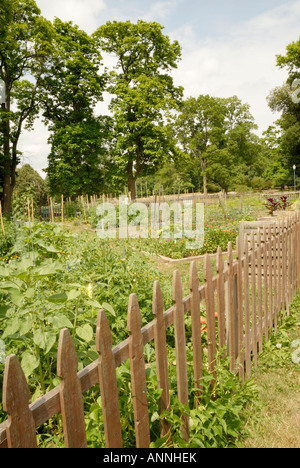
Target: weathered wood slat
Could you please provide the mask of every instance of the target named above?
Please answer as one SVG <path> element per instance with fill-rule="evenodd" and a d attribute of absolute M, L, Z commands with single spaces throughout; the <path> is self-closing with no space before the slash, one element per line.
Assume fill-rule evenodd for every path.
<path fill-rule="evenodd" d="M 162 294 L 159 281 L 155 280 L 153 288 L 153 307 L 152 309 L 154 317 L 154 339 L 156 360 L 157 380 L 158 388 L 163 391 L 159 400 L 160 412 L 161 413 L 166 410 L 169 410 L 169 387 L 168 364 L 165 321 L 163 315 L 163 309 L 164 307 Z M 165 418 L 161 418 L 160 425 L 161 430 L 160 433 L 162 438 L 169 433 L 170 427 Z"/>
<path fill-rule="evenodd" d="M 84 415 L 82 393 L 79 379 L 77 373 L 78 361 L 75 349 L 69 330 L 66 328 L 61 330 L 59 340 L 57 363 L 57 375 L 61 378 L 60 393 L 60 402 L 62 417 L 65 444 L 66 448 L 87 448 Z"/>
<path fill-rule="evenodd" d="M 82 394 L 102 379 L 101 392 L 104 413 L 111 411 L 103 404 L 105 393 L 116 384 L 115 368 L 130 357 L 131 362 L 132 376 L 136 386 L 141 384 L 145 370 L 143 346 L 151 340 L 161 343 L 165 353 L 156 350 L 158 369 L 164 361 L 162 373 L 163 378 L 158 377 L 158 382 L 165 381 L 164 388 L 168 385 L 166 354 L 166 348 L 161 337 L 165 337 L 166 328 L 174 323 L 178 333 L 177 341 L 186 351 L 184 321 L 184 315 L 190 311 L 192 316 L 192 337 L 195 356 L 201 356 L 201 333 L 199 341 L 200 302 L 205 300 L 207 317 L 208 352 L 209 368 L 214 379 L 216 340 L 215 313 L 215 294 L 218 302 L 218 330 L 220 339 L 220 318 L 225 310 L 225 296 L 219 293 L 228 285 L 228 301 L 229 334 L 234 336 L 234 358 L 239 357 L 239 362 L 246 363 L 246 373 L 250 371 L 252 354 L 255 359 L 257 345 L 260 351 L 263 332 L 267 337 L 269 329 L 277 326 L 280 310 L 285 306 L 288 311 L 299 281 L 300 267 L 299 269 L 300 217 L 296 215 L 284 221 L 275 221 L 273 229 L 263 225 L 263 237 L 259 230 L 249 238 L 246 234 L 244 240 L 237 243 L 239 247 L 243 244 L 245 249 L 244 256 L 237 247 L 237 259 L 233 260 L 229 249 L 226 268 L 220 263 L 217 255 L 217 275 L 213 277 L 210 260 L 206 255 L 204 272 L 205 284 L 199 287 L 197 271 L 192 264 L 190 272 L 190 294 L 183 299 L 180 277 L 173 281 L 173 291 L 174 305 L 164 312 L 161 292 L 157 285 L 153 293 L 153 304 L 154 320 L 142 328 L 139 309 L 136 296 L 134 308 L 139 311 L 139 317 L 133 327 L 134 331 L 127 340 L 112 349 L 111 336 L 103 332 L 108 323 L 97 324 L 96 342 L 99 330 L 102 326 L 102 345 L 96 344 L 100 357 L 81 371 L 77 373 L 77 356 L 68 330 L 63 330 L 60 337 L 58 361 L 58 371 L 63 383 L 29 405 L 30 396 L 25 378 L 15 357 L 11 359 L 8 367 L 17 369 L 4 376 L 4 395 L 13 374 L 18 374 L 23 383 L 16 386 L 25 388 L 19 403 L 24 410 L 29 421 L 28 425 L 31 441 L 19 442 L 23 446 L 36 446 L 35 428 L 61 411 L 63 418 L 66 446 L 86 446 L 85 437 L 79 437 L 79 433 L 84 431 L 84 419 L 82 401 Z M 7 401 L 2 401 L 9 415 L 9 419 L 0 425 L 0 447 L 14 446 L 15 408 L 9 401 L 11 394 Z M 142 417 L 136 420 L 143 421 L 138 429 L 137 446 L 146 447 L 150 441 L 149 428 L 145 431 L 146 424 Z M 147 414 L 145 421 L 149 422 L 146 383 L 144 379 L 143 392 L 134 392 L 133 397 L 146 396 L 144 403 L 135 414 Z M 186 357 L 180 352 L 180 358 L 176 357 L 177 369 L 181 375 L 186 375 Z M 195 367 L 194 382 L 201 380 L 200 364 L 194 357 Z M 115 435 L 111 429 L 111 437 L 107 438 L 106 446 L 122 445 L 118 443 L 109 442 Z M 249 278 L 251 278 L 252 315 L 250 319 Z M 184 394 L 181 388 L 186 388 L 185 377 L 178 386 L 180 394 Z M 168 392 L 166 392 L 164 407 L 169 407 Z M 111 420 L 119 420 L 118 414 L 111 412 L 117 416 L 106 416 Z M 143 369 L 141 372 L 134 372 L 133 367 Z M 134 356 L 141 356 L 133 365 Z M 232 326 L 232 311 L 234 311 L 234 326 Z M 70 423 L 78 418 L 79 423 Z M 242 350 L 245 343 L 245 354 Z M 230 354 L 233 349 L 231 344 Z"/>
<path fill-rule="evenodd" d="M 190 266 L 190 281 L 189 285 L 191 293 L 191 302 L 190 300 L 191 308 L 192 334 L 193 352 L 194 374 L 194 386 L 200 390 L 196 394 L 196 405 L 198 405 L 198 398 L 200 398 L 202 391 L 202 385 L 201 380 L 203 375 L 202 360 L 201 325 L 200 307 L 199 286 L 199 281 L 196 263 L 193 261 Z"/>
<path fill-rule="evenodd" d="M 245 235 L 244 240 L 244 255 L 245 261 L 243 266 L 244 282 L 244 306 L 245 328 L 245 374 L 247 379 L 249 379 L 251 372 L 251 338 L 250 333 L 251 335 L 250 322 L 250 311 L 249 288 L 249 250 L 247 235 Z"/>
<path fill-rule="evenodd" d="M 217 293 L 218 302 L 217 306 L 218 322 L 218 338 L 219 348 L 222 349 L 226 344 L 226 327 L 225 304 L 225 289 L 224 266 L 224 262 L 221 248 L 218 247 L 217 255 L 217 259 L 216 266 L 218 274 Z"/>
<path fill-rule="evenodd" d="M 136 443 L 136 448 L 149 448 L 150 442 L 149 416 L 148 411 L 147 390 L 145 369 L 144 348 L 143 337 L 141 331 L 141 324 L 142 322 L 140 310 L 137 298 L 135 294 L 131 294 L 129 300 L 127 323 L 127 329 L 130 335 L 129 338 L 129 354 L 131 374 L 132 396 L 134 412 Z"/>
<path fill-rule="evenodd" d="M 3 409 L 8 413 L 8 419 L 6 427 L 7 443 L 8 448 L 36 448 L 37 446 L 35 426 L 33 417 L 29 407 L 30 393 L 24 373 L 18 360 L 15 355 L 11 355 L 6 358 L 3 385 Z"/>
<path fill-rule="evenodd" d="M 174 304 L 174 323 L 175 345 L 177 380 L 177 388 L 178 398 L 181 404 L 188 405 L 188 385 L 187 370 L 186 347 L 185 327 L 184 318 L 183 297 L 182 286 L 179 271 L 175 269 L 173 276 L 172 293 Z M 188 441 L 189 437 L 189 420 L 187 415 L 184 414 L 181 416 L 182 424 L 181 428 L 183 440 Z"/>
<path fill-rule="evenodd" d="M 214 297 L 213 284 L 212 280 L 213 276 L 211 262 L 209 255 L 206 255 L 204 265 L 204 277 L 206 285 L 205 296 L 206 307 L 207 325 L 208 351 L 208 364 L 210 373 L 212 374 L 211 387 L 213 389 L 215 384 L 216 376 L 216 367 L 215 363 L 216 355 L 216 337 L 215 316 Z"/>
<path fill-rule="evenodd" d="M 122 437 L 118 393 L 115 362 L 112 350 L 112 337 L 107 318 L 104 310 L 100 310 L 98 314 L 96 334 L 96 348 L 99 354 L 98 369 L 101 397 L 101 402 L 105 432 L 106 448 L 123 448 Z"/>

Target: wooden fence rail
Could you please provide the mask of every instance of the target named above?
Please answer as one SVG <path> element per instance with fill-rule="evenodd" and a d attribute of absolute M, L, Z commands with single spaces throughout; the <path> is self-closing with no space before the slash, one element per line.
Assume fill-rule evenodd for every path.
<path fill-rule="evenodd" d="M 200 324 L 204 308 L 206 315 L 208 360 L 212 389 L 216 378 L 215 356 L 217 351 L 226 348 L 230 361 L 230 369 L 237 372 L 242 380 L 248 379 L 266 340 L 271 330 L 276 328 L 284 310 L 288 314 L 289 307 L 300 285 L 300 215 L 295 215 L 258 228 L 255 234 L 245 234 L 243 238 L 236 241 L 236 258 L 232 258 L 233 246 L 229 243 L 226 263 L 219 248 L 217 255 L 217 274 L 213 276 L 210 256 L 206 254 L 204 269 L 205 283 L 200 286 L 195 261 L 190 264 L 190 295 L 183 297 L 179 272 L 175 270 L 173 280 L 173 306 L 165 311 L 159 282 L 155 281 L 153 289 L 153 320 L 141 328 L 142 319 L 137 296 L 133 293 L 129 298 L 127 326 L 129 337 L 113 349 L 110 328 L 104 310 L 99 311 L 96 332 L 96 348 L 100 358 L 77 373 L 77 358 L 73 342 L 67 329 L 61 330 L 58 350 L 57 373 L 61 380 L 60 385 L 30 404 L 30 393 L 23 371 L 15 355 L 8 356 L 6 360 L 3 388 L 3 407 L 9 417 L 0 426 L 0 448 L 37 447 L 36 428 L 61 411 L 62 417 L 65 447 L 87 447 L 85 430 L 82 394 L 99 382 L 100 388 L 106 448 L 122 448 L 122 436 L 116 372 L 117 367 L 129 358 L 131 373 L 131 383 L 137 448 L 148 447 L 150 443 L 150 435 L 144 351 L 145 344 L 154 340 L 158 388 L 162 390 L 159 403 L 161 412 L 169 409 L 169 388 L 166 329 L 174 323 L 178 400 L 184 404 L 188 404 L 188 387 L 185 326 L 184 321 L 185 314 L 191 313 L 194 374 L 194 385 L 201 399 L 202 360 L 203 356 L 202 334 Z M 185 440 L 189 439 L 188 417 L 182 415 L 182 435 Z M 161 436 L 170 433 L 167 421 L 161 420 Z"/>

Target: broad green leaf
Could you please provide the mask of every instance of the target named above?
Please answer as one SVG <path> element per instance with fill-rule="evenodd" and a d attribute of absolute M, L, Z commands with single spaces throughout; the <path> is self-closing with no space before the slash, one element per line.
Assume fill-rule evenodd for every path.
<path fill-rule="evenodd" d="M 73 289 L 67 292 L 67 300 L 73 300 L 77 298 L 81 294 L 79 290 Z"/>
<path fill-rule="evenodd" d="M 1 276 L 6 277 L 10 275 L 9 268 L 8 268 L 4 266 L 0 266 L 0 278 Z"/>
<path fill-rule="evenodd" d="M 48 245 L 43 242 L 44 241 L 39 240 L 37 243 L 39 247 L 41 247 L 45 249 L 46 251 L 56 253 L 60 251 L 57 249 L 52 245 Z"/>
<path fill-rule="evenodd" d="M 34 342 L 37 346 L 45 351 L 45 354 L 47 354 L 55 343 L 56 341 L 56 334 L 52 332 L 45 332 L 41 329 L 39 329 L 34 333 L 33 340 Z"/>
<path fill-rule="evenodd" d="M 61 303 L 67 301 L 68 297 L 66 293 L 57 293 L 59 294 L 54 294 L 50 296 L 47 297 L 47 300 L 50 302 L 57 303 Z"/>
<path fill-rule="evenodd" d="M 3 335 L 2 333 L 1 339 L 3 339 L 18 332 L 20 326 L 20 322 L 18 318 L 16 317 L 9 322 L 9 323 L 5 329 Z"/>
<path fill-rule="evenodd" d="M 24 297 L 28 299 L 31 299 L 34 295 L 35 291 L 34 288 L 28 288 L 26 292 L 24 293 Z"/>
<path fill-rule="evenodd" d="M 90 342 L 93 338 L 93 331 L 92 327 L 88 324 L 85 324 L 85 325 L 76 329 L 76 334 L 83 340 L 87 342 Z"/>
<path fill-rule="evenodd" d="M 8 287 L 10 288 L 5 288 L 7 291 L 13 304 L 14 304 L 19 307 L 20 307 L 23 301 L 23 296 L 22 292 L 18 289 L 14 287 Z"/>
<path fill-rule="evenodd" d="M 25 335 L 32 329 L 33 325 L 33 320 L 30 318 L 26 318 L 22 320 L 20 320 L 20 326 L 19 331 L 20 335 Z"/>
<path fill-rule="evenodd" d="M 52 275 L 62 270 L 63 267 L 62 266 L 59 262 L 54 262 L 50 263 L 49 261 L 49 263 L 40 267 L 36 269 L 34 274 L 39 277 L 43 276 L 47 276 Z"/>
<path fill-rule="evenodd" d="M 21 362 L 21 366 L 25 375 L 25 377 L 29 377 L 32 373 L 39 365 L 39 358 L 35 355 L 33 354 L 29 351 L 25 351 L 22 358 Z"/>
<path fill-rule="evenodd" d="M 88 304 L 93 307 L 98 308 L 102 308 L 101 304 L 97 301 L 98 300 L 87 298 L 89 299 L 86 299 L 87 304 Z"/>
<path fill-rule="evenodd" d="M 73 326 L 69 319 L 65 316 L 63 315 L 58 315 L 60 316 L 49 317 L 48 320 L 53 326 L 54 327 L 58 329 L 65 328 L 73 328 Z"/>
<path fill-rule="evenodd" d="M 102 308 L 103 308 L 114 316 L 116 316 L 116 314 L 112 306 L 109 304 L 105 302 L 102 303 Z"/>
<path fill-rule="evenodd" d="M 4 306 L 0 306 L 0 318 L 3 317 L 7 316 L 6 315 L 7 310 L 8 311 L 10 307 L 7 305 L 2 305 Z"/>

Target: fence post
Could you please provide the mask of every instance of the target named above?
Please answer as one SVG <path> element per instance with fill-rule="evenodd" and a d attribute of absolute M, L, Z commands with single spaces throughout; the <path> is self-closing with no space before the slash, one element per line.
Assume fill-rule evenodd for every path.
<path fill-rule="evenodd" d="M 153 287 L 153 304 L 152 308 L 154 317 L 154 339 L 156 360 L 157 378 L 157 384 L 159 389 L 162 389 L 162 393 L 159 402 L 160 408 L 160 412 L 167 410 L 169 410 L 169 390 L 168 367 L 166 336 L 166 329 L 163 314 L 163 299 L 159 281 L 155 280 Z M 169 424 L 165 419 L 161 419 L 160 425 L 161 425 L 160 435 L 163 437 L 169 432 Z"/>
<path fill-rule="evenodd" d="M 3 383 L 3 409 L 8 413 L 8 422 L 6 430 L 8 448 L 36 448 L 37 446 L 35 424 L 32 413 L 29 408 L 30 393 L 24 373 L 18 360 L 15 355 L 11 355 L 6 358 L 6 361 Z"/>
<path fill-rule="evenodd" d="M 98 370 L 98 374 L 100 386 L 101 398 L 101 403 L 104 423 L 106 448 L 123 448 L 119 406 L 116 374 L 115 361 L 112 351 L 112 337 L 107 318 L 104 310 L 100 310 L 98 314 L 96 333 L 96 348 L 99 355 Z"/>
<path fill-rule="evenodd" d="M 180 276 L 178 270 L 175 270 L 173 276 L 172 294 L 174 305 L 174 320 L 175 342 L 176 359 L 177 379 L 178 398 L 181 404 L 188 405 L 188 386 L 187 371 L 186 348 L 185 330 L 184 315 L 182 286 Z M 182 417 L 182 427 L 181 425 L 182 436 L 185 441 L 188 441 L 189 437 L 189 420 L 187 415 L 183 414 Z"/>
<path fill-rule="evenodd" d="M 64 436 L 65 444 L 66 448 L 87 448 L 82 393 L 80 381 L 77 375 L 78 361 L 75 349 L 69 330 L 66 328 L 60 331 L 57 360 L 57 375 L 61 378 L 60 393 L 60 402 L 62 415 Z"/>
<path fill-rule="evenodd" d="M 127 329 L 129 332 L 129 353 L 131 374 L 132 394 L 134 413 L 136 440 L 136 444 L 137 448 L 149 448 L 150 442 L 150 435 L 148 407 L 146 381 L 143 337 L 141 331 L 141 315 L 139 305 L 135 294 L 131 294 L 129 300 L 127 323 Z"/>

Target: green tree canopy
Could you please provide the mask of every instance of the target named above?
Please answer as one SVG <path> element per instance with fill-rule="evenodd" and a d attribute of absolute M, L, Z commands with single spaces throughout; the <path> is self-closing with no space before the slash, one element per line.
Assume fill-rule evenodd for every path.
<path fill-rule="evenodd" d="M 102 50 L 113 55 L 117 61 L 115 69 L 110 72 L 110 85 L 108 89 L 113 96 L 110 106 L 114 117 L 114 136 L 116 144 L 114 155 L 115 166 L 118 172 L 126 175 L 129 190 L 133 199 L 135 198 L 135 182 L 139 176 L 155 171 L 170 154 L 174 145 L 166 123 L 172 110 L 178 108 L 182 95 L 182 88 L 174 86 L 172 78 L 169 73 L 176 66 L 181 54 L 181 50 L 177 41 L 171 43 L 169 38 L 162 33 L 163 27 L 158 23 L 139 20 L 135 25 L 129 21 L 123 22 L 108 22 L 97 30 L 94 35 L 97 39 Z"/>
<path fill-rule="evenodd" d="M 19 158 L 18 144 L 22 129 L 25 125 L 28 129 L 32 128 L 34 118 L 38 115 L 37 92 L 51 46 L 52 29 L 51 23 L 43 18 L 34 0 L 2 0 L 0 7 L 0 79 L 5 83 L 6 101 L 2 106 L 0 117 L 0 169 L 1 195 L 4 211 L 9 213 L 11 205 L 11 198 L 15 182 L 15 173 Z M 32 79 L 24 79 L 30 75 Z"/>
<path fill-rule="evenodd" d="M 258 138 L 252 133 L 256 127 L 248 105 L 243 103 L 235 96 L 228 98 L 219 98 L 201 94 L 198 98 L 191 97 L 184 101 L 182 109 L 175 121 L 175 132 L 183 154 L 189 154 L 190 163 L 198 172 L 198 176 L 202 178 L 203 192 L 207 192 L 208 182 L 217 184 L 226 191 L 240 178 L 240 172 L 245 173 L 247 167 L 252 165 L 257 155 Z"/>
<path fill-rule="evenodd" d="M 44 73 L 40 89 L 40 99 L 43 109 L 43 116 L 50 129 L 51 152 L 48 157 L 49 164 L 47 170 L 51 193 L 63 193 L 67 196 L 98 193 L 104 176 L 103 171 L 103 159 L 106 153 L 105 141 L 108 124 L 107 119 L 95 116 L 94 109 L 97 103 L 103 99 L 102 95 L 105 84 L 105 75 L 99 73 L 102 58 L 94 39 L 71 22 L 64 22 L 55 18 L 54 23 L 53 52 L 49 60 L 47 71 Z"/>
<path fill-rule="evenodd" d="M 295 164 L 298 169 L 300 168 L 300 101 L 299 97 L 300 93 L 300 40 L 290 43 L 286 48 L 286 55 L 277 55 L 277 67 L 288 69 L 288 77 L 286 83 L 282 86 L 276 88 L 271 91 L 267 99 L 271 110 L 281 113 L 281 117 L 276 122 L 281 129 L 280 140 L 280 146 L 282 153 L 286 156 L 285 166 L 288 171 L 288 176 L 286 181 L 292 185 L 293 177 L 293 165 Z"/>

